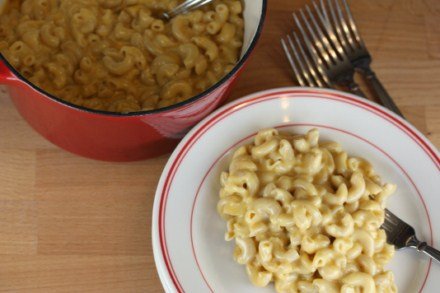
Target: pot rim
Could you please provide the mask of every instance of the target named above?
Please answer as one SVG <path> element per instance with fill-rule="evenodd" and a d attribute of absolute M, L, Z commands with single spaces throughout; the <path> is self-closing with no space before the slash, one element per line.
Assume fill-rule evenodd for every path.
<path fill-rule="evenodd" d="M 8 69 L 21 81 L 48 98 L 72 109 L 93 114 L 97 114 L 106 116 L 121 117 L 131 117 L 162 113 L 171 111 L 187 105 L 204 98 L 224 84 L 240 70 L 253 52 L 261 36 L 266 17 L 267 9 L 267 0 L 262 0 L 262 9 L 260 19 L 254 36 L 248 48 L 243 56 L 234 67 L 232 71 L 231 71 L 216 83 L 201 93 L 192 97 L 189 99 L 166 107 L 152 110 L 125 113 L 104 111 L 100 110 L 95 110 L 73 104 L 47 92 L 32 83 L 23 76 L 8 62 L 4 56 L 0 52 L 0 62 L 3 62 Z"/>

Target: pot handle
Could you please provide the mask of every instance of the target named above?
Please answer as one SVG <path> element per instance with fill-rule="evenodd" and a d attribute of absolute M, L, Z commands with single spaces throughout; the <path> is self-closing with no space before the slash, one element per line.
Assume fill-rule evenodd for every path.
<path fill-rule="evenodd" d="M 18 80 L 13 74 L 6 64 L 1 56 L 0 57 L 0 85 L 3 84 L 10 84 Z"/>

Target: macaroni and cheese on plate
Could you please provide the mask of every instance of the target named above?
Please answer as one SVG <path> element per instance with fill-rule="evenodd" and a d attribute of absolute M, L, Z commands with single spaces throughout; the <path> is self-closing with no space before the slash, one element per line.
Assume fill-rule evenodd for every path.
<path fill-rule="evenodd" d="M 161 12 L 170 10 L 182 1 L 173 0 L 8 0 L 0 16 L 0 51 L 10 64 L 32 83 L 49 93 L 73 104 L 96 110 L 125 113 L 162 108 L 184 101 L 208 89 L 233 69 L 241 54 L 244 33 L 243 6 L 241 0 L 217 0 L 201 8 L 165 21 L 159 17 Z"/>
<path fill-rule="evenodd" d="M 280 132 L 274 129 L 259 131 L 252 144 L 239 147 L 233 155 L 228 171 L 221 174 L 220 200 L 217 206 L 218 212 L 227 223 L 226 241 L 235 241 L 234 260 L 245 267 L 250 280 L 255 286 L 264 287 L 273 282 L 277 292 L 361 292 L 365 293 L 382 292 L 397 292 L 393 274 L 383 268 L 394 255 L 394 246 L 387 244 L 385 231 L 381 229 L 384 219 L 384 210 L 387 197 L 395 191 L 396 185 L 384 184 L 369 162 L 362 158 L 349 156 L 337 142 L 319 142 L 319 132 L 315 128 L 303 136 Z"/>
<path fill-rule="evenodd" d="M 435 211 L 440 202 L 437 192 L 440 188 L 438 150 L 407 122 L 373 103 L 346 93 L 326 89 L 296 88 L 291 87 L 258 92 L 228 104 L 209 116 L 191 131 L 178 146 L 165 167 L 156 191 L 152 221 L 153 250 L 159 276 L 166 292 L 213 292 L 268 293 L 280 290 L 320 293 L 336 287 L 350 292 L 362 292 L 363 288 L 393 292 L 396 286 L 401 293 L 426 292 L 437 292 L 440 285 L 440 279 L 435 277 L 440 271 L 440 267 L 410 250 L 400 250 L 392 257 L 393 249 L 386 244 L 383 233 L 379 228 L 386 194 L 398 186 L 398 193 L 386 199 L 387 207 L 403 219 L 412 224 L 420 237 L 435 245 L 439 245 L 440 237 L 434 232 L 439 230 L 440 214 Z M 266 287 L 254 287 L 246 271 L 250 273 L 251 280 Z M 217 206 L 229 223 L 225 222 L 217 213 Z M 276 128 L 258 134 L 256 130 Z M 245 264 L 239 266 L 233 258 Z M 358 197 L 363 188 L 365 182 L 365 192 Z M 246 190 L 255 195 L 246 196 Z M 227 238 L 232 240 L 225 243 L 225 231 Z"/>

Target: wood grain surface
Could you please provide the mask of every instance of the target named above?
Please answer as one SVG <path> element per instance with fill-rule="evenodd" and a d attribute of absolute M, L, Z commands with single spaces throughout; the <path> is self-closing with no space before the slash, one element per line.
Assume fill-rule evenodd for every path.
<path fill-rule="evenodd" d="M 157 275 L 153 258 L 150 231 L 153 198 L 157 182 L 168 156 L 141 162 L 120 164 L 99 162 L 77 157 L 50 144 L 31 129 L 19 115 L 5 93 L 0 93 L 0 292 L 163 292 Z M 439 148 L 440 140 L 440 0 L 351 0 L 352 9 L 366 43 L 374 58 L 373 68 L 407 118 Z M 231 99 L 261 90 L 294 84 L 279 44 L 279 38 L 287 32 L 292 24 L 291 12 L 306 4 L 304 0 L 269 0 L 268 16 L 261 41 L 245 71 L 232 94 Z"/>

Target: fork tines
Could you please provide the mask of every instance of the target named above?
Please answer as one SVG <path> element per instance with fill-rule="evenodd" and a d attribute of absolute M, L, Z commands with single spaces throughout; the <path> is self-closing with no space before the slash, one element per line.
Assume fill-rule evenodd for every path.
<path fill-rule="evenodd" d="M 392 244 L 398 249 L 402 248 L 411 244 L 411 241 L 416 242 L 418 241 L 415 236 L 415 232 L 414 228 L 407 223 L 402 220 L 390 211 L 387 209 L 385 209 L 385 220 L 382 226 L 386 233 L 387 237 L 387 241 Z"/>
<path fill-rule="evenodd" d="M 327 21 L 329 25 L 333 27 L 336 33 L 338 39 L 345 52 L 347 53 L 353 52 L 359 49 L 365 49 L 365 45 L 361 37 L 354 21 L 353 16 L 346 0 L 320 0 L 320 6 L 319 8 Z"/>
<path fill-rule="evenodd" d="M 287 42 L 283 39 L 281 40 L 283 48 L 285 52 L 294 73 L 298 81 L 301 86 L 322 87 L 329 86 L 326 75 L 321 75 L 319 71 L 319 67 L 312 65 L 312 61 L 315 65 L 319 62 L 316 60 L 310 61 L 309 56 L 305 52 L 302 45 L 300 40 L 294 31 L 291 36 L 287 34 Z M 292 39 L 293 36 L 294 42 Z"/>
<path fill-rule="evenodd" d="M 313 6 L 313 10 L 308 6 L 297 13 L 293 13 L 293 18 L 301 37 L 294 31 L 284 39 L 281 40 L 283 48 L 298 82 L 301 86 L 322 87 L 332 87 L 334 83 L 346 83 L 350 81 L 354 72 L 351 64 L 344 52 L 343 48 L 325 15 L 315 2 L 312 2 Z M 321 0 L 321 5 L 325 4 Z"/>

